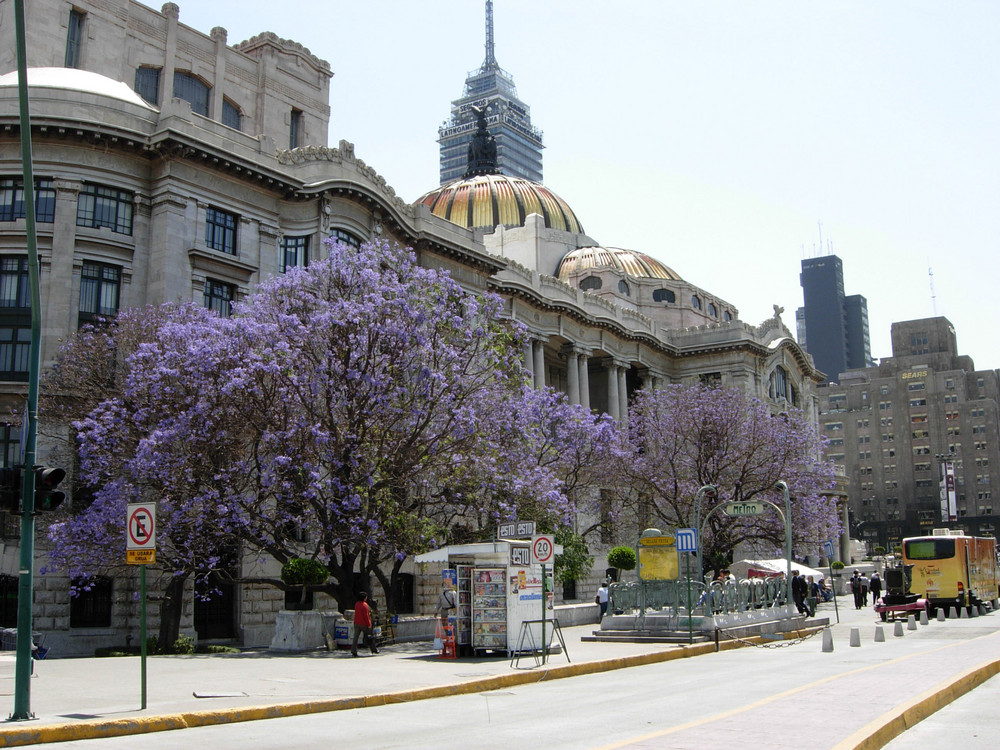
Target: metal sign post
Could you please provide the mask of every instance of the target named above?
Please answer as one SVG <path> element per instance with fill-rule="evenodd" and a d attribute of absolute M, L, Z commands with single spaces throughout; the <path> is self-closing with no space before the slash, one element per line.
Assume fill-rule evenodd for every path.
<path fill-rule="evenodd" d="M 698 541 L 698 530 L 695 528 L 685 528 L 676 530 L 676 543 L 678 552 L 697 552 L 699 548 Z M 693 644 L 692 605 L 690 569 L 690 554 L 685 555 L 685 570 L 687 581 L 687 591 L 689 635 L 689 645 Z"/>
<path fill-rule="evenodd" d="M 823 541 L 823 547 L 824 553 L 828 560 L 828 567 L 831 589 L 835 606 L 835 610 L 836 620 L 838 624 L 840 623 L 839 616 L 839 606 L 837 601 L 836 582 L 834 579 L 832 571 L 832 562 L 834 554 L 834 545 L 831 540 Z"/>
<path fill-rule="evenodd" d="M 542 580 L 542 601 L 541 624 L 542 652 L 542 664 L 547 663 L 546 619 L 547 592 L 546 587 L 546 563 L 553 559 L 555 550 L 554 536 L 549 535 L 537 535 L 532 538 L 531 550 L 532 562 L 541 564 Z"/>
<path fill-rule="evenodd" d="M 146 566 L 156 562 L 155 536 L 156 526 L 155 504 L 151 503 L 128 504 L 126 516 L 127 564 L 140 565 L 140 651 L 141 709 L 145 710 L 147 706 L 147 657 L 146 608 L 147 599 L 146 592 Z"/>

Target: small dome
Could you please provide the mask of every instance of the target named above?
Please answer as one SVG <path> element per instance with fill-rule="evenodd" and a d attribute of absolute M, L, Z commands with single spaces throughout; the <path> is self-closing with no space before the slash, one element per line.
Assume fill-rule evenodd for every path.
<path fill-rule="evenodd" d="M 683 280 L 673 270 L 654 258 L 640 252 L 618 248 L 608 248 L 597 246 L 592 246 L 577 249 L 566 254 L 560 262 L 557 272 L 557 277 L 564 281 L 575 275 L 588 270 L 610 268 L 635 278 L 652 278 L 679 281 Z"/>
<path fill-rule="evenodd" d="M 118 82 L 100 74 L 83 70 L 62 67 L 54 68 L 31 68 L 27 69 L 28 85 L 33 87 L 57 88 L 96 94 L 125 101 L 150 110 L 155 110 L 132 90 L 126 83 Z M 18 73 L 15 71 L 0 76 L 0 87 L 18 87 Z"/>
<path fill-rule="evenodd" d="M 583 230 L 575 214 L 565 201 L 542 185 L 525 179 L 501 174 L 487 174 L 464 177 L 425 194 L 415 202 L 429 207 L 432 213 L 464 228 L 493 230 L 496 226 L 514 227 L 523 226 L 527 216 L 534 213 L 542 216 L 546 227 L 583 235 Z"/>

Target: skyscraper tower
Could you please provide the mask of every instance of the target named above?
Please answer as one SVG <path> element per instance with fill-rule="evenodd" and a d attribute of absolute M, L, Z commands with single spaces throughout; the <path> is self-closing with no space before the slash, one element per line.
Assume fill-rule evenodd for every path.
<path fill-rule="evenodd" d="M 495 59 L 492 0 L 486 0 L 486 29 L 485 58 L 480 68 L 468 74 L 462 98 L 452 102 L 450 119 L 439 128 L 440 160 L 440 183 L 445 184 L 464 176 L 467 170 L 469 145 L 477 128 L 477 118 L 472 107 L 485 110 L 489 132 L 496 140 L 498 169 L 501 173 L 537 182 L 542 182 L 542 132 L 531 125 L 530 108 L 519 99 L 511 75 L 500 67 Z"/>
<path fill-rule="evenodd" d="M 796 317 L 804 322 L 804 336 L 800 334 L 799 342 L 813 357 L 817 368 L 824 372 L 830 382 L 839 382 L 839 375 L 849 369 L 866 368 L 874 365 L 871 355 L 867 305 L 866 298 L 861 295 L 844 296 L 844 287 L 842 261 L 836 254 L 802 260 L 800 282 L 803 290 L 804 306 Z"/>

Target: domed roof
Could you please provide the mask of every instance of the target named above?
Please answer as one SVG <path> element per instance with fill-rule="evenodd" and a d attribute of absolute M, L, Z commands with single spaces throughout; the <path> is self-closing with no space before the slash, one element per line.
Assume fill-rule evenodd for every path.
<path fill-rule="evenodd" d="M 27 69 L 28 85 L 34 87 L 57 88 L 96 94 L 125 101 L 147 109 L 155 109 L 142 99 L 125 83 L 116 81 L 97 73 L 71 68 L 57 68 L 31 68 Z M 18 86 L 18 73 L 15 71 L 0 76 L 0 87 Z"/>
<path fill-rule="evenodd" d="M 459 179 L 430 192 L 418 199 L 417 203 L 427 205 L 434 214 L 465 228 L 476 229 L 492 229 L 499 225 L 507 227 L 523 226 L 528 215 L 536 213 L 542 216 L 546 227 L 582 234 L 583 230 L 575 214 L 566 202 L 544 186 L 525 179 L 501 174 L 480 174 Z"/>
<path fill-rule="evenodd" d="M 591 246 L 577 249 L 566 254 L 560 262 L 557 272 L 557 277 L 565 281 L 575 274 L 588 270 L 610 268 L 635 278 L 654 278 L 678 281 L 682 281 L 681 277 L 661 262 L 641 252 L 611 247 Z"/>

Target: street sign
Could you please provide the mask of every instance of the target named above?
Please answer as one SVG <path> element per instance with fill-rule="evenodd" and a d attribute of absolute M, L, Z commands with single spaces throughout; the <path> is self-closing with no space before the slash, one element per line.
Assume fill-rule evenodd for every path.
<path fill-rule="evenodd" d="M 676 530 L 676 546 L 678 552 L 698 552 L 698 536 L 697 529 L 693 528 L 684 528 Z"/>
<path fill-rule="evenodd" d="M 529 546 L 516 545 L 512 544 L 510 547 L 510 565 L 513 567 L 525 567 L 531 564 L 531 556 Z"/>
<path fill-rule="evenodd" d="M 127 505 L 126 522 L 127 564 L 155 564 L 155 504 L 151 503 L 131 504 Z"/>
<path fill-rule="evenodd" d="M 497 539 L 523 538 L 530 538 L 534 536 L 536 527 L 534 521 L 516 521 L 498 524 Z"/>
<path fill-rule="evenodd" d="M 735 517 L 740 517 L 757 516 L 762 514 L 764 510 L 764 503 L 752 501 L 745 501 L 743 502 L 735 502 L 729 503 L 724 506 L 724 511 L 728 516 Z"/>
<path fill-rule="evenodd" d="M 639 544 L 642 546 L 672 546 L 676 543 L 674 537 L 666 536 L 648 536 L 639 538 Z"/>
<path fill-rule="evenodd" d="M 547 564 L 553 561 L 555 552 L 554 536 L 550 535 L 537 535 L 532 538 L 531 551 L 531 562 L 534 564 Z"/>
<path fill-rule="evenodd" d="M 834 556 L 834 546 L 833 542 L 829 540 L 825 540 L 823 543 L 823 548 L 824 556 L 831 560 Z"/>

